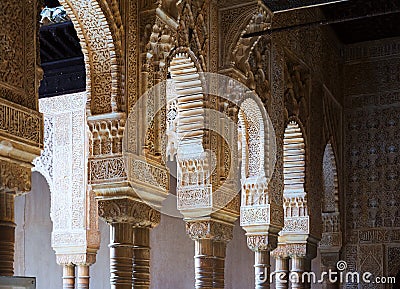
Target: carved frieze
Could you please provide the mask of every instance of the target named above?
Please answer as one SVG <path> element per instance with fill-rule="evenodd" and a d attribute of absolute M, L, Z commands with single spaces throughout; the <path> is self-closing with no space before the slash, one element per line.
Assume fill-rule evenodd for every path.
<path fill-rule="evenodd" d="M 266 206 L 255 206 L 241 207 L 240 218 L 241 227 L 242 226 L 248 226 L 262 224 L 269 224 L 270 222 L 270 212 L 269 205 L 264 205 Z"/>
<path fill-rule="evenodd" d="M 113 157 L 102 158 L 90 159 L 89 162 L 89 180 L 91 184 L 101 183 L 115 181 L 121 181 L 126 179 L 125 167 L 123 157 L 121 156 L 115 156 Z"/>
<path fill-rule="evenodd" d="M 23 106 L 29 109 L 38 110 L 37 95 L 38 83 L 37 79 L 38 47 L 36 44 L 38 39 L 39 25 L 38 19 L 39 7 L 36 1 L 18 1 L 20 2 L 8 3 L 4 2 L 0 4 L 0 22 L 3 24 L 0 30 L 0 51 L 2 51 L 0 58 L 0 86 L 1 98 Z M 16 27 L 14 23 L 20 23 Z M 9 11 L 13 11 L 11 16 Z"/>
<path fill-rule="evenodd" d="M 351 264 L 351 269 L 364 272 L 369 271 L 375 276 L 396 276 L 399 267 L 397 263 L 398 257 L 391 249 L 397 247 L 400 240 L 398 205 L 400 201 L 397 191 L 398 184 L 399 156 L 398 142 L 399 128 L 399 92 L 398 69 L 399 39 L 394 39 L 383 40 L 357 44 L 348 46 L 344 50 L 345 59 L 346 93 L 345 99 L 347 99 L 345 114 L 347 124 L 345 130 L 346 137 L 345 166 L 346 198 L 348 201 L 346 205 L 347 212 L 345 256 Z M 356 78 L 360 75 L 366 75 L 361 82 Z M 374 71 L 374 76 L 367 75 L 371 71 Z M 349 78 L 355 79 L 350 83 Z"/>
<path fill-rule="evenodd" d="M 43 143 L 43 127 L 42 129 L 43 120 L 41 114 L 38 112 L 13 103 L 0 98 L 0 137 L 5 137 L 9 139 L 14 139 L 34 146 L 41 147 Z"/>
<path fill-rule="evenodd" d="M 279 244 L 277 249 L 276 249 L 271 253 L 275 256 L 284 257 L 300 257 L 310 259 L 312 259 L 316 257 L 317 251 L 316 245 L 308 242 L 303 242 L 305 243 L 295 243 Z"/>
<path fill-rule="evenodd" d="M 207 63 L 210 56 L 209 53 L 209 42 L 210 38 L 209 21 L 208 7 L 210 2 L 197 0 L 193 1 L 183 0 L 185 1 L 179 1 L 178 9 L 179 13 L 178 19 L 177 38 L 177 46 L 190 48 L 198 58 L 203 71 L 207 71 Z"/>
<path fill-rule="evenodd" d="M 181 210 L 193 209 L 208 208 L 212 208 L 212 188 L 209 184 L 208 186 L 187 186 L 178 188 L 177 192 L 178 202 L 178 209 Z"/>

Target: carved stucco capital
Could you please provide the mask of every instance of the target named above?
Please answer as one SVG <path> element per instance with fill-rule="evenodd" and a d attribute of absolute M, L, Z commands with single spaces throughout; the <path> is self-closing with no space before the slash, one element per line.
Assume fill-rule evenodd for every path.
<path fill-rule="evenodd" d="M 258 234 L 256 235 L 247 235 L 247 244 L 248 248 L 254 252 L 265 251 L 271 251 L 275 248 L 277 247 L 277 236 L 265 234 Z"/>
<path fill-rule="evenodd" d="M 10 162 L 4 160 L 0 160 L 0 191 L 12 192 L 18 194 L 30 191 L 31 187 L 31 168 L 26 166 L 20 165 Z"/>
<path fill-rule="evenodd" d="M 57 264 L 65 266 L 66 265 L 86 265 L 90 266 L 96 262 L 96 253 L 83 253 L 81 254 L 57 254 L 56 256 L 56 260 Z"/>
<path fill-rule="evenodd" d="M 186 224 L 186 231 L 192 240 L 207 239 L 211 239 L 215 241 L 219 241 L 228 242 L 233 238 L 233 224 L 222 223 L 217 221 L 211 220 L 202 220 L 200 221 L 188 221 Z"/>
<path fill-rule="evenodd" d="M 285 244 L 281 244 L 279 243 L 277 247 L 271 252 L 271 256 L 272 256 L 277 259 L 278 258 L 289 258 L 288 253 L 286 249 Z"/>
<path fill-rule="evenodd" d="M 141 202 L 132 200 L 127 198 L 123 198 L 119 199 L 98 199 L 98 210 L 99 216 L 109 224 L 114 223 L 129 223 L 136 227 L 155 227 L 159 224 L 161 217 L 160 213 L 149 206 Z"/>
<path fill-rule="evenodd" d="M 310 260 L 316 257 L 317 253 L 317 248 L 315 244 L 308 242 L 303 243 L 280 244 L 279 244 L 277 248 L 271 253 L 275 257 L 289 257 L 291 258 L 296 257 L 310 259 Z"/>

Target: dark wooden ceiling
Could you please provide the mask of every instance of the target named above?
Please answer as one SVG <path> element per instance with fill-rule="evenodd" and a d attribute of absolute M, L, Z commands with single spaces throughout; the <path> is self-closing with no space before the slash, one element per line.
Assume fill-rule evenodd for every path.
<path fill-rule="evenodd" d="M 322 5 L 332 3 L 339 1 L 347 1 L 345 0 L 264 0 L 264 4 L 273 12 L 279 12 L 305 7 L 318 5 Z"/>
<path fill-rule="evenodd" d="M 44 2 L 44 6 L 46 6 L 50 8 L 54 8 L 55 7 L 60 6 L 60 4 L 58 0 L 45 0 Z"/>
<path fill-rule="evenodd" d="M 332 26 L 338 37 L 343 43 L 348 44 L 360 42 L 400 36 L 400 0 L 350 0 L 348 1 L 325 6 L 322 9 L 327 19 L 331 20 L 356 18 L 360 18 L 356 20 L 343 22 L 342 23 L 332 24 Z"/>
<path fill-rule="evenodd" d="M 83 91 L 86 89 L 86 78 L 84 58 L 76 31 L 71 21 L 65 21 L 67 22 L 55 23 L 41 26 L 39 35 L 40 45 L 41 66 L 44 72 L 43 79 L 39 88 L 39 97 L 42 98 Z M 46 0 L 44 5 L 50 8 L 56 7 L 61 5 L 55 0 Z"/>
<path fill-rule="evenodd" d="M 275 13 L 285 13 L 285 10 L 306 7 L 312 5 L 325 3 L 325 5 L 320 6 L 325 16 L 326 17 L 320 21 L 339 22 L 331 25 L 341 42 L 348 44 L 360 42 L 400 36 L 400 0 L 350 0 L 338 2 L 334 0 L 264 0 L 264 3 Z"/>

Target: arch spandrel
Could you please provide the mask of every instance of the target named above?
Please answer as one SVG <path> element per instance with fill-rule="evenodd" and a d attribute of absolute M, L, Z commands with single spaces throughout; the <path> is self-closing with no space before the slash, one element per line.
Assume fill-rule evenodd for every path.
<path fill-rule="evenodd" d="M 117 51 L 109 24 L 106 17 L 97 1 L 80 1 L 60 0 L 60 4 L 62 4 L 66 10 L 73 23 L 78 35 L 84 56 L 86 67 L 86 89 L 88 96 L 87 110 L 89 115 L 95 115 L 115 112 L 119 110 L 118 101 L 122 101 L 119 95 L 119 70 L 117 60 Z"/>

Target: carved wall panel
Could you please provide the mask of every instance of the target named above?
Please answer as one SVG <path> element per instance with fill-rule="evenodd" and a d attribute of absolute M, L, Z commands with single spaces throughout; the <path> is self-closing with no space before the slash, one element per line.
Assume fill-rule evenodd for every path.
<path fill-rule="evenodd" d="M 346 84 L 345 88 L 346 98 L 346 132 L 345 139 L 346 147 L 345 156 L 346 210 L 347 214 L 346 235 L 346 248 L 357 246 L 359 254 L 355 257 L 358 271 L 373 270 L 372 273 L 385 276 L 390 276 L 396 273 L 400 268 L 396 264 L 397 257 L 392 248 L 399 246 L 398 228 L 400 223 L 399 208 L 400 199 L 398 192 L 399 179 L 398 174 L 399 169 L 398 154 L 399 150 L 398 143 L 400 128 L 400 101 L 396 96 L 400 92 L 397 79 L 397 68 L 400 64 L 398 47 L 400 39 L 389 39 L 384 41 L 353 45 L 346 48 L 344 52 L 346 62 L 345 69 Z M 394 266 L 384 267 L 385 262 Z"/>
<path fill-rule="evenodd" d="M 38 56 L 38 49 L 36 42 L 38 39 L 38 29 L 39 23 L 38 18 L 39 4 L 35 1 L 21 1 L 15 2 L 3 1 L 0 5 L 0 21 L 2 25 L 0 32 L 0 87 L 1 97 L 10 101 L 33 110 L 38 110 L 37 96 L 40 77 L 37 72 Z"/>
<path fill-rule="evenodd" d="M 46 179 L 49 185 L 51 193 L 51 210 L 50 215 L 53 223 L 52 240 L 52 246 L 56 253 L 59 262 L 71 256 L 73 261 L 79 253 L 90 265 L 93 259 L 100 243 L 97 220 L 97 208 L 94 194 L 88 186 L 87 167 L 87 161 L 89 150 L 87 145 L 88 137 L 86 110 L 86 93 L 73 94 L 40 99 L 40 109 L 45 118 L 45 143 L 44 150 L 41 156 L 35 160 L 35 170 L 41 173 Z M 88 257 L 88 252 L 94 256 Z"/>
<path fill-rule="evenodd" d="M 39 60 L 37 42 L 38 38 L 39 14 L 39 4 L 35 1 L 19 1 L 14 3 L 9 1 L 3 1 L 0 5 L 0 20 L 2 24 L 0 30 L 0 139 L 3 145 L 0 153 L 4 158 L 11 159 L 17 162 L 23 163 L 23 169 L 29 171 L 30 163 L 34 158 L 40 154 L 40 149 L 43 144 L 43 120 L 38 110 L 38 87 L 40 79 L 40 74 L 37 68 Z M 16 180 L 19 175 L 15 175 Z M 30 186 L 25 187 L 29 190 Z"/>

